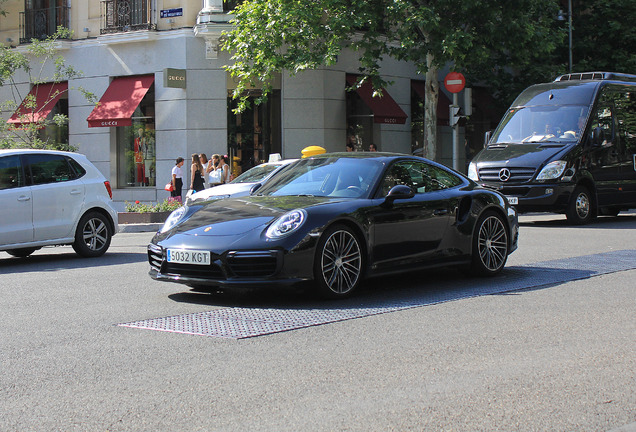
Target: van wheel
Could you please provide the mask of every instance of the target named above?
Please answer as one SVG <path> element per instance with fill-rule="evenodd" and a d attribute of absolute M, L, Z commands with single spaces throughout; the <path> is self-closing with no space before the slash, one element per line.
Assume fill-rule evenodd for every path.
<path fill-rule="evenodd" d="M 595 218 L 595 204 L 592 196 L 587 187 L 580 185 L 575 188 L 575 189 L 567 209 L 566 216 L 568 221 L 572 224 L 577 225 L 581 225 L 589 223 Z"/>
<path fill-rule="evenodd" d="M 81 218 L 76 231 L 75 240 L 73 244 L 73 248 L 78 255 L 85 257 L 98 257 L 104 254 L 109 247 L 112 236 L 106 219 L 102 214 L 95 212 L 89 212 Z"/>

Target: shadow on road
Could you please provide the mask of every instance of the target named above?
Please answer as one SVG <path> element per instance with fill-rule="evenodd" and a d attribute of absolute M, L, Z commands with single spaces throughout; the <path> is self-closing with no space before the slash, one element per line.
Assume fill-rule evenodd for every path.
<path fill-rule="evenodd" d="M 636 213 L 631 212 L 612 217 L 608 216 L 601 216 L 596 218 L 592 223 L 585 225 L 570 225 L 563 215 L 556 214 L 552 215 L 530 216 L 532 215 L 520 215 L 519 220 L 520 226 L 535 227 L 548 227 L 572 229 L 596 229 L 600 228 L 607 229 L 629 229 L 636 228 Z"/>
<path fill-rule="evenodd" d="M 366 281 L 351 298 L 336 300 L 325 300 L 317 298 L 311 285 L 296 289 L 260 290 L 214 290 L 210 293 L 196 292 L 179 292 L 169 296 L 173 301 L 203 305 L 234 308 L 303 310 L 316 309 L 320 310 L 374 308 L 421 306 L 477 296 L 517 292 L 547 288 L 571 280 L 591 277 L 595 272 L 587 270 L 569 270 L 564 276 L 557 276 L 557 273 L 563 275 L 563 271 L 552 268 L 534 267 L 511 267 L 506 269 L 499 275 L 492 278 L 469 277 L 456 269 L 440 269 L 416 272 L 395 276 L 374 278 Z"/>
<path fill-rule="evenodd" d="M 67 253 L 46 253 L 48 249 L 43 249 L 26 258 L 16 258 L 4 253 L 0 253 L 0 275 L 5 274 L 10 274 L 34 272 L 44 272 L 91 267 L 104 267 L 143 262 L 147 261 L 147 255 L 143 253 L 122 252 L 114 253 L 108 252 L 103 256 L 95 258 L 84 258 L 79 256 L 71 250 Z"/>

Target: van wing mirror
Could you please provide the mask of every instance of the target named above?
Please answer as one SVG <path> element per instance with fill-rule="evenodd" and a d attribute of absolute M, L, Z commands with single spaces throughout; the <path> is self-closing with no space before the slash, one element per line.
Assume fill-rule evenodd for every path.
<path fill-rule="evenodd" d="M 592 138 L 591 143 L 593 147 L 600 147 L 605 140 L 605 133 L 603 128 L 601 127 L 597 127 L 593 129 L 592 134 Z"/>
<path fill-rule="evenodd" d="M 492 133 L 492 131 L 488 131 L 486 132 L 485 133 L 483 147 L 486 148 L 488 147 L 488 144 L 490 140 Z"/>

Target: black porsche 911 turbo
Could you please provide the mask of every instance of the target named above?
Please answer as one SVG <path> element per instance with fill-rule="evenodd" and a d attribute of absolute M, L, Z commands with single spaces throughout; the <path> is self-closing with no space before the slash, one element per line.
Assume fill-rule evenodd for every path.
<path fill-rule="evenodd" d="M 172 213 L 148 246 L 151 278 L 182 283 L 198 289 L 209 287 L 235 287 L 266 288 L 273 285 L 292 285 L 310 280 L 322 294 L 329 297 L 344 297 L 353 292 L 366 277 L 451 264 L 463 265 L 479 275 L 494 275 L 502 270 L 510 253 L 517 248 L 518 224 L 516 211 L 500 193 L 481 187 L 462 175 L 444 166 L 422 158 L 400 154 L 361 152 L 325 154 L 299 160 L 247 197 L 214 200 L 180 208 Z"/>

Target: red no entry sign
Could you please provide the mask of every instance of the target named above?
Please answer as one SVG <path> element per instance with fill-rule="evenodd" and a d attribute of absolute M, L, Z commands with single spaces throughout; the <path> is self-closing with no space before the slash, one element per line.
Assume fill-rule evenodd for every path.
<path fill-rule="evenodd" d="M 465 80 L 464 75 L 458 72 L 451 72 L 446 75 L 444 81 L 444 85 L 447 90 L 452 93 L 457 93 L 463 90 L 465 86 Z"/>

